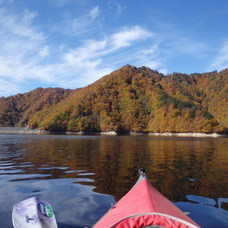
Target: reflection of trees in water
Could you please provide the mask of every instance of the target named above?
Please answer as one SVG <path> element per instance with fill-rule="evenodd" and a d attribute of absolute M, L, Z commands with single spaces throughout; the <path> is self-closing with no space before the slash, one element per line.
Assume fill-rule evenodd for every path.
<path fill-rule="evenodd" d="M 139 137 L 119 136 L 121 137 L 97 136 L 82 136 L 78 137 L 70 136 L 36 136 L 27 138 L 15 147 L 12 142 L 12 150 L 16 159 L 14 161 L 15 166 L 22 170 L 27 174 L 48 174 L 48 176 L 43 176 L 28 178 L 33 179 L 41 178 L 46 179 L 69 178 L 84 178 L 84 184 L 95 185 L 98 192 L 114 195 L 118 199 L 125 194 L 134 183 L 137 178 L 137 172 L 138 168 L 144 167 L 147 171 L 149 179 L 165 196 L 174 201 L 184 200 L 184 196 L 190 194 L 199 195 L 213 198 L 217 198 L 218 196 L 225 197 L 228 191 L 227 186 L 227 162 L 228 160 L 226 150 L 228 143 L 227 139 L 202 139 L 146 137 L 148 136 Z M 95 179 L 95 183 L 87 181 L 85 178 Z M 17 155 L 20 150 L 24 152 L 23 156 Z M 20 164 L 31 164 L 34 166 L 24 165 Z M 190 179 L 195 179 L 195 181 L 187 181 Z"/>

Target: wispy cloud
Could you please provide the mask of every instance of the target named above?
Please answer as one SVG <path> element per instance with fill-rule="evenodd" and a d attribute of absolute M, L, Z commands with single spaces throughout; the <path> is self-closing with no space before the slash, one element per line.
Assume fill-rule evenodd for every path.
<path fill-rule="evenodd" d="M 89 13 L 89 15 L 92 21 L 94 21 L 99 15 L 100 14 L 100 10 L 98 6 L 97 6 L 93 8 L 92 9 Z"/>
<path fill-rule="evenodd" d="M 119 1 L 115 0 L 109 0 L 108 2 L 109 10 L 112 14 L 115 19 L 116 19 L 120 16 L 123 11 L 123 7 L 121 5 Z"/>
<path fill-rule="evenodd" d="M 83 34 L 88 33 L 95 30 L 99 30 L 100 23 L 97 20 L 100 14 L 100 10 L 99 6 L 94 6 L 94 7 L 90 9 L 87 13 L 79 17 L 70 18 L 66 19 L 65 23 L 62 25 L 62 29 L 61 30 L 66 34 L 69 34 L 70 36 L 74 35 L 75 36 Z M 60 26 L 58 24 L 57 30 L 59 30 L 60 28 Z"/>
<path fill-rule="evenodd" d="M 217 55 L 215 57 L 212 61 L 212 62 L 209 67 L 208 70 L 220 70 L 224 69 L 228 67 L 228 40 L 226 40 L 222 45 L 218 51 L 217 50 Z"/>
<path fill-rule="evenodd" d="M 1 30 L 1 35 L 3 32 L 8 34 L 9 35 L 14 35 L 22 38 L 26 38 L 32 41 L 40 41 L 44 39 L 44 37 L 42 33 L 37 31 L 34 27 L 31 26 L 33 19 L 38 15 L 34 12 L 30 12 L 32 11 L 25 10 L 21 13 L 18 15 L 9 14 L 6 9 L 2 8 L 0 10 L 1 22 L 0 20 Z"/>
<path fill-rule="evenodd" d="M 19 86 L 14 82 L 10 80 L 8 79 L 10 78 L 0 78 L 0 97 L 3 96 L 7 96 L 15 94 L 19 92 L 20 90 L 20 86 Z"/>
<path fill-rule="evenodd" d="M 0 27 L 1 25 L 0 37 L 2 45 L 0 47 L 0 79 L 3 87 L 8 89 L 0 89 L 0 96 L 14 93 L 27 91 L 33 88 L 27 89 L 29 83 L 37 82 L 37 86 L 46 85 L 54 87 L 57 86 L 68 88 L 76 88 L 88 85 L 101 77 L 122 66 L 128 64 L 139 66 L 143 65 L 167 73 L 166 61 L 175 54 L 187 53 L 193 55 L 205 48 L 203 44 L 194 42 L 189 38 L 182 36 L 174 35 L 167 33 L 162 36 L 139 25 L 131 26 L 127 26 L 113 30 L 112 33 L 103 33 L 92 39 L 86 39 L 82 37 L 73 44 L 63 40 L 59 41 L 59 47 L 52 43 L 53 34 L 44 33 L 41 27 L 34 24 L 35 19 L 39 16 L 36 12 L 25 10 L 18 14 L 13 14 L 5 8 L 0 8 Z M 94 29 L 94 24 L 102 14 L 100 6 L 94 6 L 87 11 L 84 15 L 73 19 L 66 29 L 72 33 L 68 35 L 73 38 L 77 32 L 83 32 L 86 30 Z M 56 35 L 59 35 L 62 25 L 55 31 Z M 193 51 L 191 47 L 195 47 Z"/>
<path fill-rule="evenodd" d="M 0 8 L 0 25 L 1 29 L 0 34 L 1 43 L 0 50 L 0 78 L 2 83 L 1 87 L 7 87 L 9 91 L 14 91 L 20 86 L 15 83 L 23 82 L 24 80 L 33 78 L 35 75 L 42 80 L 45 80 L 45 75 L 37 73 L 38 71 L 33 72 L 34 66 L 37 66 L 43 57 L 48 55 L 48 47 L 45 43 L 45 36 L 39 29 L 32 25 L 32 23 L 37 14 L 33 12 L 26 10 L 17 15 L 11 13 L 5 8 Z M 8 87 L 10 80 L 14 80 L 11 84 L 11 89 Z M 6 80 L 6 76 L 8 79 Z"/>
<path fill-rule="evenodd" d="M 208 48 L 206 44 L 202 42 L 196 41 L 190 37 L 185 35 L 176 35 L 170 39 L 167 40 L 169 46 L 169 50 L 175 50 L 177 55 L 178 54 L 195 55 L 200 55 L 204 53 L 207 49 Z M 175 54 L 174 52 L 173 54 Z"/>
<path fill-rule="evenodd" d="M 110 45 L 115 49 L 119 48 L 124 47 L 130 46 L 132 41 L 137 41 L 141 40 L 141 41 L 146 39 L 152 36 L 152 33 L 149 32 L 145 30 L 138 26 L 136 26 L 130 29 L 124 29 L 124 30 L 112 35 L 110 38 Z"/>
<path fill-rule="evenodd" d="M 40 28 L 34 25 L 34 20 L 37 16 L 37 13 L 26 10 L 17 15 L 13 14 L 2 8 L 0 11 L 0 24 L 2 29 L 0 32 L 0 37 L 2 44 L 0 48 L 0 79 L 3 87 L 8 88 L 0 91 L 1 95 L 6 95 L 26 90 L 22 88 L 31 81 L 41 82 L 40 84 L 48 83 L 49 85 L 73 88 L 81 87 L 93 82 L 102 76 L 114 70 L 120 65 L 124 65 L 128 63 L 126 59 L 130 57 L 136 62 L 139 57 L 148 56 L 148 53 L 138 52 L 135 47 L 137 43 L 141 48 L 145 42 L 153 38 L 153 33 L 139 26 L 125 27 L 111 34 L 104 35 L 102 39 L 87 39 L 83 40 L 74 47 L 63 42 L 64 48 L 57 48 L 52 45 L 47 33 L 45 36 Z M 78 26 L 86 27 L 90 23 L 91 23 L 99 16 L 100 12 L 99 7 L 94 7 L 85 15 L 75 21 Z M 119 55 L 119 60 L 115 62 L 115 55 Z M 126 54 L 129 49 L 130 53 Z"/>
<path fill-rule="evenodd" d="M 134 46 L 138 42 L 142 42 L 147 39 L 151 38 L 152 34 L 138 26 L 129 28 L 125 28 L 120 31 L 106 37 L 100 40 L 85 40 L 82 45 L 69 50 L 62 55 L 62 64 L 59 65 L 60 68 L 69 70 L 81 76 L 80 78 L 75 79 L 75 82 L 82 82 L 83 78 L 83 86 L 86 79 L 87 84 L 92 82 L 115 69 L 117 65 L 122 63 L 122 65 L 126 64 L 126 56 L 123 51 L 130 46 Z M 118 50 L 120 57 L 119 55 L 120 62 L 113 61 L 114 57 L 113 56 Z M 131 53 L 127 57 L 131 56 L 137 53 Z M 119 53 L 123 50 L 122 54 Z M 109 61 L 106 61 L 108 57 Z M 70 81 L 69 86 L 71 82 Z"/>

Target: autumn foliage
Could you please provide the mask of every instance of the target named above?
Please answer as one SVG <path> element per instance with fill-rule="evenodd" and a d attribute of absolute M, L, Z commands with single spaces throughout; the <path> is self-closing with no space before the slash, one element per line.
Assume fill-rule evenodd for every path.
<path fill-rule="evenodd" d="M 17 95 L 10 98 L 1 98 L 0 101 L 0 124 L 3 126 L 24 126 L 28 124 L 30 127 L 54 131 L 78 131 L 95 132 L 106 131 L 129 132 L 129 131 L 140 132 L 227 132 L 228 126 L 228 70 L 216 72 L 189 75 L 177 73 L 165 76 L 158 72 L 145 67 L 138 68 L 127 65 L 84 88 L 72 91 L 59 89 L 52 89 L 44 90 L 39 95 L 35 95 L 33 90 L 30 95 L 36 97 L 36 99 L 29 99 L 27 94 Z M 21 96 L 17 101 L 15 105 L 15 96 Z"/>
<path fill-rule="evenodd" d="M 0 98 L 0 126 L 4 127 L 11 126 L 9 127 L 27 126 L 29 119 L 37 112 L 46 107 L 50 107 L 54 104 L 58 103 L 63 99 L 68 96 L 71 90 L 66 90 L 59 88 L 49 88 L 45 89 L 41 88 L 38 88 L 30 92 L 22 94 L 19 94 L 5 98 L 3 97 Z"/>

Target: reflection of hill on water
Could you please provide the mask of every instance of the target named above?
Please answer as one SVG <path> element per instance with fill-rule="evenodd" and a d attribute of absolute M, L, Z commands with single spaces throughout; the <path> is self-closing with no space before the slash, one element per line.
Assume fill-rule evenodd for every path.
<path fill-rule="evenodd" d="M 227 185 L 221 185 L 226 178 L 225 170 L 227 166 L 226 149 L 226 139 L 203 139 L 183 138 L 149 137 L 145 136 L 139 137 L 122 136 L 118 137 L 103 136 L 31 136 L 29 137 L 20 137 L 15 145 L 13 142 L 6 145 L 11 153 L 7 152 L 13 166 L 5 167 L 4 174 L 11 175 L 11 181 L 15 181 L 43 179 L 75 178 L 74 182 L 78 182 L 96 187 L 95 191 L 116 196 L 117 200 L 127 192 L 137 178 L 137 172 L 138 168 L 142 167 L 146 168 L 150 180 L 161 192 L 171 200 L 177 201 L 184 200 L 185 194 L 205 195 L 215 199 L 217 195 L 222 196 L 227 192 Z M 197 181 L 188 181 L 193 178 Z"/>

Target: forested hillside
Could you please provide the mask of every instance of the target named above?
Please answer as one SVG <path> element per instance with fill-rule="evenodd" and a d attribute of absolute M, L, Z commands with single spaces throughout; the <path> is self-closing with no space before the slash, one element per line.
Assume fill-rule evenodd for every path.
<path fill-rule="evenodd" d="M 59 102 L 70 94 L 71 90 L 66 90 L 59 88 L 48 88 L 46 89 L 38 88 L 30 92 L 22 94 L 19 94 L 5 98 L 0 96 L 0 127 L 6 127 L 10 126 L 11 127 L 26 126 L 30 118 L 38 111 L 46 107 L 49 107 Z"/>
<path fill-rule="evenodd" d="M 55 131 L 90 131 L 95 132 L 106 131 L 129 132 L 127 131 L 146 132 L 203 132 L 207 133 L 212 132 L 227 132 L 228 126 L 228 70 L 201 74 L 193 74 L 189 75 L 177 73 L 165 76 L 158 72 L 145 67 L 138 68 L 130 66 L 125 66 L 90 85 L 82 89 L 71 92 L 67 98 L 52 106 L 43 108 L 29 118 L 29 127 Z"/>
<path fill-rule="evenodd" d="M 0 126 L 29 126 L 33 128 L 55 131 L 82 131 L 93 132 L 108 131 L 127 132 L 131 131 L 138 132 L 213 132 L 228 133 L 228 70 L 201 74 L 193 74 L 189 75 L 177 73 L 165 76 L 158 72 L 145 67 L 138 68 L 128 65 L 104 77 L 92 84 L 82 89 L 68 90 L 57 88 L 49 88 L 45 89 L 39 88 L 30 92 L 4 98 L 0 98 Z"/>

